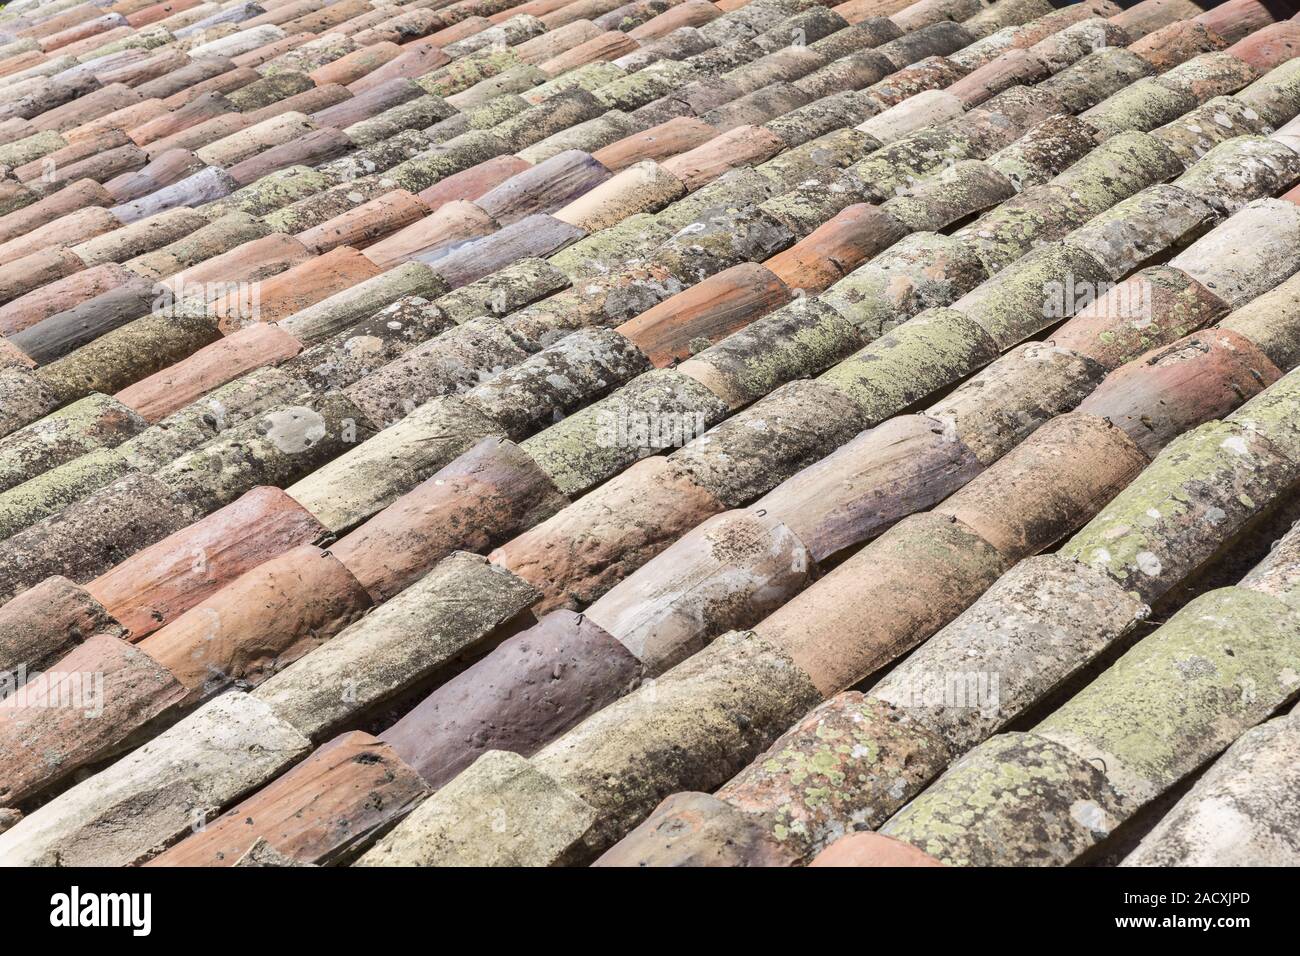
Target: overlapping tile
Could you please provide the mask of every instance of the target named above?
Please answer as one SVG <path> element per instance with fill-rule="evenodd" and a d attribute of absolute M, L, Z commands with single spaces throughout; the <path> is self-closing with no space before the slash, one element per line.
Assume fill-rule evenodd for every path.
<path fill-rule="evenodd" d="M 170 698 L 125 678 L 112 730 L 23 710 L 23 741 L 48 740 L 62 756 L 52 772 L 25 765 L 9 801 L 21 806 L 85 763 L 131 747 L 198 704 L 199 710 L 148 746 L 183 755 L 233 693 L 270 705 L 246 716 L 327 745 L 248 802 L 267 823 L 253 835 L 217 823 L 158 861 L 235 863 L 260 846 L 283 862 L 346 862 L 413 808 L 365 862 L 583 862 L 617 841 L 675 788 L 717 788 L 809 708 L 942 627 L 1011 566 L 1069 534 L 1179 433 L 1227 413 L 1294 365 L 1295 328 L 1266 303 L 1288 303 L 1295 207 L 1273 200 L 1300 179 L 1290 134 L 1269 135 L 1300 112 L 1287 31 L 1258 3 L 1203 13 L 1161 0 L 1122 13 L 1108 4 L 843 4 L 462 4 L 400 13 L 346 0 L 323 9 L 233 3 L 216 14 L 67 28 L 52 56 L 85 58 L 114 79 L 91 90 L 76 61 L 0 84 L 17 176 L 0 235 L 27 254 L 0 274 L 12 358 L 0 372 L 5 407 L 1 630 L 16 665 L 57 666 L 72 642 L 52 628 L 23 635 L 36 594 L 60 595 L 75 633 L 108 629 L 71 651 L 150 663 L 180 687 Z M 185 833 L 127 756 L 0 836 L 9 858 L 39 862 L 102 827 L 110 789 L 154 808 L 103 852 L 119 862 L 142 862 Z M 706 821 L 685 853 L 705 862 L 801 863 L 858 817 L 794 841 L 764 826 L 772 794 L 739 798 L 726 789 L 659 810 Z M 213 793 L 208 817 L 279 776 L 287 762 L 234 768 L 217 742 L 192 783 Z M 874 560 L 900 583 L 881 635 L 861 641 L 862 595 L 843 587 Z M 376 786 L 336 761 L 347 748 L 371 749 L 394 768 L 389 814 L 371 817 L 358 802 Z M 476 808 L 546 807 L 509 848 Z M 175 309 L 131 312 L 135 277 L 167 285 Z M 923 720 L 906 740 L 939 743 L 912 793 L 958 754 Z M 1176 575 L 1210 542 L 1170 528 Z M 943 582 L 951 602 L 909 607 L 917 579 Z M 482 662 L 447 682 L 449 664 L 502 641 Z M 470 600 L 483 619 L 451 621 L 438 609 Z M 714 841 L 742 834 L 746 849 L 717 857 Z M 809 642 L 803 623 L 829 627 L 835 641 Z M 1069 482 L 1042 481 L 1070 453 Z M 38 113 L 25 89 L 63 101 Z M 880 535 L 822 581 L 816 573 Z M 377 735 L 334 736 L 364 720 Z M 902 851 L 883 841 L 848 856 Z M 742 693 L 745 726 L 728 723 Z"/>

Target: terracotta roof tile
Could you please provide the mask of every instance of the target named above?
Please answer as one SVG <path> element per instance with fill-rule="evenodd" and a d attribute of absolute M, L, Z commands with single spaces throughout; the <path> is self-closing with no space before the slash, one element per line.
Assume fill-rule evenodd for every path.
<path fill-rule="evenodd" d="M 158 7 L 142 1 L 66 17 L 2 62 L 0 250 L 23 255 L 0 271 L 0 630 L 1 668 L 97 653 L 122 680 L 111 727 L 13 702 L 0 753 L 21 819 L 0 835 L 0 859 L 140 862 L 183 835 L 189 819 L 167 790 L 177 773 L 229 815 L 159 858 L 160 863 L 588 862 L 632 832 L 603 862 L 801 865 L 864 820 L 948 862 L 1071 861 L 1154 787 L 1211 757 L 1172 732 L 1168 759 L 1120 753 L 1114 773 L 1079 763 L 1068 748 L 1105 732 L 1080 714 L 1017 737 L 996 735 L 1132 627 L 1142 600 L 1183 600 L 1191 576 L 1288 489 L 1300 436 L 1289 425 L 1295 204 L 1275 198 L 1300 180 L 1290 123 L 1300 106 L 1285 25 L 1252 0 L 1209 11 L 1179 0 L 1148 0 L 1125 12 L 1108 3 L 853 2 L 831 9 L 801 0 L 493 2 L 396 10 L 358 1 Z M 1006 718 L 913 706 L 901 678 L 864 696 L 840 693 L 919 644 L 914 670 L 961 645 L 1009 667 Z M 834 720 L 904 767 L 888 794 L 865 786 L 814 809 L 788 775 Z M 1038 783 L 983 808 L 987 826 L 929 842 L 927 827 L 965 799 L 963 776 L 1022 766 Z M 873 835 L 827 853 L 853 865 L 900 859 L 908 845 Z M 372 769 L 338 757 L 365 751 L 387 770 L 385 810 L 364 803 Z M 1042 643 L 1059 617 L 1081 622 L 1088 646 Z M 505 810 L 511 835 L 477 829 L 469 804 Z M 1204 517 L 1139 518 L 1171 495 Z M 1097 803 L 1091 829 L 1057 811 L 1076 797 Z M 1124 514 L 1147 530 L 1135 554 L 1111 524 Z M 109 766 L 36 810 L 75 768 Z M 449 682 L 447 665 L 522 631 Z M 1024 836 L 1028 811 L 1060 835 L 1050 846 Z M 241 753 L 247 734 L 275 741 L 256 762 Z M 64 758 L 54 771 L 28 757 L 31 741 Z M 33 618 L 36 597 L 60 607 L 55 628 Z M 159 736 L 159 726 L 237 683 Z M 1015 640 L 980 643 L 990 623 Z M 332 736 L 363 721 L 378 735 Z M 175 774 L 144 771 L 172 753 Z"/>

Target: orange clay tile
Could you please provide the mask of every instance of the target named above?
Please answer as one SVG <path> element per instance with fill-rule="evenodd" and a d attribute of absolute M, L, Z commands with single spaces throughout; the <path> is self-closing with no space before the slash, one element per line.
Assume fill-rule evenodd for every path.
<path fill-rule="evenodd" d="M 498 228 L 496 222 L 471 201 L 453 200 L 440 205 L 436 211 L 416 221 L 392 235 L 373 244 L 365 250 L 366 257 L 382 268 L 390 268 L 419 254 L 452 248 L 470 240 L 490 234 Z"/>
<path fill-rule="evenodd" d="M 790 294 L 784 283 L 769 270 L 755 263 L 742 263 L 721 272 L 649 309 L 618 328 L 659 368 L 683 359 L 789 301 Z"/>
<path fill-rule="evenodd" d="M 381 269 L 356 249 L 346 246 L 339 246 L 319 256 L 313 256 L 274 276 L 261 280 L 258 290 L 258 322 L 274 322 L 380 273 Z M 214 311 L 231 323 L 235 321 L 244 300 L 241 289 L 214 304 Z"/>
<path fill-rule="evenodd" d="M 490 159 L 447 177 L 418 193 L 419 198 L 426 203 L 431 211 L 436 211 L 442 204 L 458 200 L 475 200 L 513 176 L 529 168 L 531 163 L 512 155 L 502 155 Z"/>
<path fill-rule="evenodd" d="M 777 135 L 759 126 L 740 126 L 686 152 L 663 161 L 661 165 L 679 178 L 692 191 L 717 178 L 732 168 L 758 164 L 774 156 L 785 148 L 785 144 Z"/>
<path fill-rule="evenodd" d="M 183 360 L 122 390 L 115 397 L 151 422 L 156 422 L 217 387 L 263 365 L 277 364 L 297 354 L 303 347 L 298 340 L 272 323 L 262 322 L 243 328 L 205 347 Z"/>
<path fill-rule="evenodd" d="M 594 152 L 593 157 L 611 170 L 616 172 L 643 160 L 663 160 L 691 150 L 708 142 L 718 135 L 719 130 L 697 118 L 684 116 L 675 118 L 646 130 L 632 134 Z"/>
<path fill-rule="evenodd" d="M 364 590 L 337 559 L 312 545 L 302 545 L 252 568 L 136 645 L 170 670 L 195 699 L 220 690 L 237 680 L 256 683 L 328 639 L 364 613 L 370 602 Z"/>
<path fill-rule="evenodd" d="M 874 205 L 856 204 L 845 209 L 789 249 L 767 260 L 764 265 L 791 289 L 800 289 L 809 294 L 821 292 L 868 260 L 903 237 L 908 231 L 890 215 Z"/>
<path fill-rule="evenodd" d="M 325 529 L 300 505 L 280 489 L 263 487 L 254 489 L 232 503 L 139 552 L 87 584 L 85 590 L 127 629 L 130 640 L 140 641 L 208 597 L 233 580 L 272 557 L 325 536 Z"/>
<path fill-rule="evenodd" d="M 833 843 L 820 853 L 809 865 L 815 867 L 944 867 L 943 863 L 911 845 L 879 833 L 864 831 L 845 836 Z"/>
<path fill-rule="evenodd" d="M 429 209 L 416 195 L 398 188 L 301 233 L 296 236 L 308 249 L 317 253 L 325 253 L 342 245 L 362 249 L 378 240 L 386 237 L 427 216 Z"/>

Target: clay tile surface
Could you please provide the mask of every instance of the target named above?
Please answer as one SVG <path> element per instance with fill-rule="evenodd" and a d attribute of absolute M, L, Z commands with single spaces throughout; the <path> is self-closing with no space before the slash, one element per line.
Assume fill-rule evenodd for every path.
<path fill-rule="evenodd" d="M 0 703 L 0 866 L 76 862 L 186 866 L 511 865 L 908 866 L 1296 862 L 1295 665 L 1300 645 L 1300 532 L 1290 531 L 1300 460 L 1300 20 L 1282 0 L 997 0 L 527 0 L 263 2 L 15 0 L 0 12 L 0 676 L 27 675 Z M 104 719 L 46 705 L 80 671 L 104 677 Z M 935 702 L 930 677 L 997 674 L 997 701 Z"/>

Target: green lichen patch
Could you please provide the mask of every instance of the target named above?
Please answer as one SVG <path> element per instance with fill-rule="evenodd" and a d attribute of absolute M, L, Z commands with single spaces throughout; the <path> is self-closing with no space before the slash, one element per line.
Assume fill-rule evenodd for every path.
<path fill-rule="evenodd" d="M 1234 96 L 1220 96 L 1152 131 L 1152 135 L 1172 150 L 1186 166 L 1191 166 L 1216 145 L 1234 137 L 1263 132 L 1266 122 L 1260 113 Z"/>
<path fill-rule="evenodd" d="M 325 175 L 310 167 L 299 165 L 276 170 L 239 189 L 226 198 L 204 206 L 202 210 L 214 224 L 219 219 L 235 212 L 264 217 L 275 211 L 328 188 L 331 182 Z"/>
<path fill-rule="evenodd" d="M 1105 673 L 1035 728 L 1034 732 L 1060 742 L 1082 755 L 1100 758 L 1108 778 L 1119 791 L 1136 801 L 1149 801 L 1210 758 L 1300 690 L 1300 615 L 1279 600 L 1260 592 L 1234 587 L 1209 592 L 1193 599 L 1156 632 L 1139 642 Z"/>
<path fill-rule="evenodd" d="M 1075 116 L 1062 115 L 1049 118 L 1033 126 L 1018 139 L 990 156 L 987 161 L 989 166 L 1008 178 L 1018 191 L 1043 183 L 1058 174 L 1096 146 L 1094 131 Z"/>
<path fill-rule="evenodd" d="M 1009 733 L 990 739 L 954 764 L 939 780 L 886 824 L 880 832 L 912 844 L 951 866 L 988 865 L 1040 866 L 1068 864 L 1105 838 L 1132 810 L 1110 786 L 1100 769 L 1058 743 L 1032 734 Z"/>
<path fill-rule="evenodd" d="M 1153 73 L 1153 67 L 1143 58 L 1121 46 L 1098 50 L 1040 84 L 1039 88 L 1058 97 L 1072 113 L 1078 114 L 1100 102 L 1108 96 Z"/>
<path fill-rule="evenodd" d="M 1019 259 L 953 304 L 954 309 L 961 312 L 985 329 L 1001 349 L 1007 349 L 1071 314 L 1074 302 L 1062 297 L 1063 290 L 1071 286 L 1110 281 L 1105 267 L 1088 252 L 1056 242 L 1041 247 Z"/>
<path fill-rule="evenodd" d="M 0 539 L 8 537 L 119 478 L 129 470 L 126 461 L 116 449 L 98 448 L 38 475 L 0 494 Z"/>
<path fill-rule="evenodd" d="M 1210 422 L 1172 441 L 1131 484 L 1059 550 L 1062 555 L 1079 560 L 1104 573 L 1150 604 L 1197 568 L 1260 511 L 1278 498 L 1297 476 L 1297 466 L 1282 458 L 1268 442 L 1237 422 Z"/>
<path fill-rule="evenodd" d="M 818 706 L 717 793 L 720 798 L 749 813 L 761 813 L 773 836 L 806 859 L 840 836 L 858 829 L 876 829 L 948 763 L 952 755 L 942 742 L 907 717 L 906 712 L 856 692 L 846 692 Z"/>
<path fill-rule="evenodd" d="M 1106 136 L 1113 136 L 1128 130 L 1148 131 L 1171 121 L 1194 107 L 1197 102 L 1190 93 L 1170 87 L 1153 78 L 1145 78 L 1111 96 L 1082 114 L 1081 118 L 1092 125 Z"/>
<path fill-rule="evenodd" d="M 1241 136 L 1223 142 L 1213 148 L 1173 183 L 1179 187 L 1201 198 L 1226 215 L 1236 212 L 1255 199 L 1277 194 L 1300 178 L 1300 155 L 1282 143 L 1262 136 Z"/>
<path fill-rule="evenodd" d="M 600 811 L 607 835 L 620 836 L 647 816 L 666 795 L 686 789 L 714 790 L 748 763 L 782 731 L 822 699 L 804 673 L 777 648 L 748 632 L 730 632 L 657 679 L 600 711 L 534 756 L 533 763 Z"/>
<path fill-rule="evenodd" d="M 838 171 L 857 161 L 875 148 L 877 142 L 866 134 L 851 128 L 830 132 L 789 149 L 756 167 L 757 171 L 771 182 L 775 188 L 784 191 L 807 179 Z"/>
<path fill-rule="evenodd" d="M 627 76 L 626 71 L 612 62 L 604 61 L 595 61 L 568 71 L 533 88 L 526 93 L 524 98 L 531 104 L 539 103 L 569 89 L 579 88 L 590 92 L 599 90 Z"/>
<path fill-rule="evenodd" d="M 673 370 L 655 370 L 638 377 L 608 397 L 576 413 L 521 444 L 565 495 L 580 495 L 639 459 L 665 450 L 662 440 L 684 443 L 724 417 L 728 407 L 703 385 Z"/>
<path fill-rule="evenodd" d="M 887 201 L 882 208 L 914 231 L 938 231 L 970 215 L 984 210 L 1012 197 L 1016 192 L 1010 180 L 983 162 L 971 160 L 960 162 L 919 183 L 909 196 L 896 197 Z"/>
<path fill-rule="evenodd" d="M 508 49 L 481 51 L 464 57 L 419 78 L 415 82 L 429 93 L 446 97 L 460 92 L 487 78 L 494 76 L 511 68 L 523 65 L 516 54 Z"/>
<path fill-rule="evenodd" d="M 1273 69 L 1237 94 L 1235 98 L 1259 112 L 1269 124 L 1275 127 L 1285 124 L 1300 112 L 1300 63 L 1295 58 L 1291 58 Z"/>
<path fill-rule="evenodd" d="M 864 343 L 859 329 L 833 308 L 815 299 L 800 298 L 758 320 L 696 355 L 693 360 L 709 367 L 708 382 L 716 387 L 721 381 L 726 383 L 723 395 L 735 408 L 760 398 L 785 382 L 816 375 Z"/>
<path fill-rule="evenodd" d="M 954 162 L 975 157 L 973 145 L 968 138 L 953 130 L 943 127 L 928 127 L 906 136 L 873 153 L 849 168 L 863 185 L 863 198 L 872 202 L 880 202 L 910 190 L 916 180 Z"/>
<path fill-rule="evenodd" d="M 966 377 L 997 355 L 996 346 L 984 330 L 963 315 L 950 309 L 936 308 L 927 311 L 894 329 L 818 378 L 854 399 L 869 423 L 876 423 L 903 410 L 943 387 Z"/>
<path fill-rule="evenodd" d="M 695 77 L 695 71 L 688 65 L 676 60 L 664 59 L 656 62 L 642 70 L 613 79 L 592 90 L 597 99 L 609 108 L 627 111 L 635 110 L 661 97 L 676 91 Z"/>
<path fill-rule="evenodd" d="M 819 298 L 859 326 L 867 341 L 876 338 L 925 309 L 948 305 L 975 287 L 986 275 L 977 257 L 956 239 L 936 233 L 916 233 L 901 240 L 836 283 Z"/>
<path fill-rule="evenodd" d="M 626 265 L 644 259 L 672 235 L 671 227 L 660 222 L 657 215 L 649 213 L 638 213 L 624 219 L 616 225 L 594 232 L 557 253 L 550 259 L 551 263 L 576 281 L 608 274 Z"/>
<path fill-rule="evenodd" d="M 1231 422 L 1236 422 L 1267 439 L 1272 449 L 1284 455 L 1292 464 L 1300 464 L 1300 421 L 1297 417 L 1297 411 L 1300 407 L 1300 370 L 1293 370 L 1261 393 L 1253 398 L 1226 419 Z"/>

